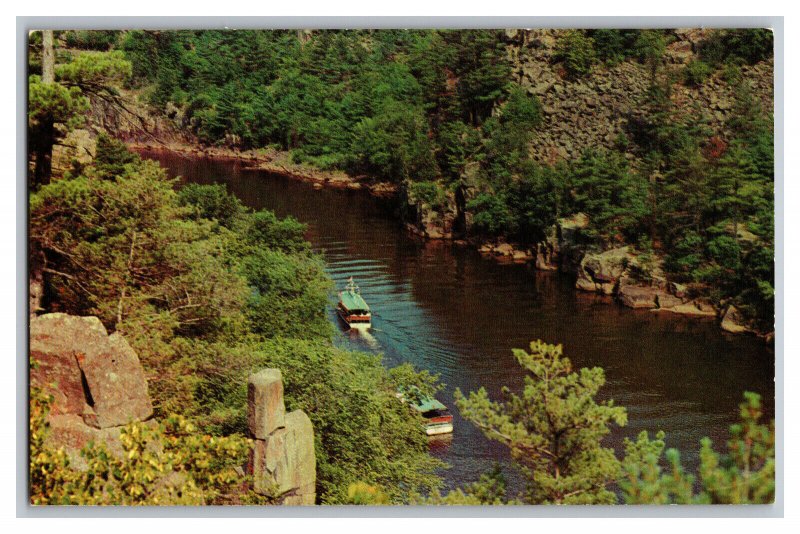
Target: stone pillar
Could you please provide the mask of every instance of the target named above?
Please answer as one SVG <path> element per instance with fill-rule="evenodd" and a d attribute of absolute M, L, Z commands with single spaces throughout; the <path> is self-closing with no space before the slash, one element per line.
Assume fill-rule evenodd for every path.
<path fill-rule="evenodd" d="M 284 505 L 310 505 L 315 503 L 316 472 L 313 427 L 308 417 L 301 409 L 285 414 L 281 371 L 277 369 L 266 369 L 248 377 L 248 426 L 250 437 L 255 441 L 248 467 L 248 473 L 254 477 L 254 489 L 258 494 L 271 496 Z"/>

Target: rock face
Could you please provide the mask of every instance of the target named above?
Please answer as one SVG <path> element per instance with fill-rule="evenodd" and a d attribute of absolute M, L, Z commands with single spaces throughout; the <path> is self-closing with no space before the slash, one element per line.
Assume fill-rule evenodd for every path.
<path fill-rule="evenodd" d="M 283 388 L 281 371 L 277 369 L 266 369 L 251 376 L 248 382 L 248 427 L 253 438 L 261 440 L 268 439 L 274 430 L 285 427 L 285 408 L 283 398 Z"/>
<path fill-rule="evenodd" d="M 553 61 L 556 49 L 566 30 L 556 29 L 533 29 L 529 30 L 511 30 L 507 38 L 507 49 L 518 83 L 531 94 L 536 95 L 542 104 L 543 119 L 531 148 L 533 158 L 544 163 L 577 158 L 588 148 L 614 148 L 626 134 L 627 120 L 636 117 L 647 94 L 650 78 L 647 65 L 633 61 L 624 61 L 613 66 L 595 65 L 590 75 L 578 80 L 567 80 L 561 63 Z M 732 112 L 735 88 L 715 73 L 697 88 L 677 83 L 673 85 L 672 99 L 681 114 L 695 114 L 694 103 L 709 111 L 706 118 L 715 135 L 724 134 L 727 120 Z M 690 61 L 699 59 L 699 43 L 710 33 L 703 29 L 677 29 L 672 31 L 672 41 L 665 52 L 666 67 L 679 73 Z M 743 78 L 752 86 L 755 97 L 766 110 L 773 108 L 773 61 L 742 67 Z"/>
<path fill-rule="evenodd" d="M 730 305 L 727 309 L 724 315 L 720 326 L 724 330 L 731 333 L 735 333 L 752 332 L 753 330 L 748 326 L 746 321 L 739 310 L 734 306 Z"/>
<path fill-rule="evenodd" d="M 77 452 L 91 441 L 106 443 L 111 451 L 121 453 L 118 443 L 119 427 L 131 422 L 142 421 L 150 417 L 153 411 L 145 376 L 137 355 L 119 334 L 108 335 L 102 323 L 95 317 L 78 317 L 60 313 L 52 313 L 30 318 L 30 358 L 37 364 L 30 372 L 30 385 L 44 389 L 54 397 L 49 417 L 51 431 L 49 439 L 52 445 L 64 447 L 79 467 L 81 463 Z"/>
<path fill-rule="evenodd" d="M 248 377 L 248 422 L 250 437 L 254 439 L 254 445 L 248 465 L 248 472 L 253 476 L 255 492 L 273 497 L 283 505 L 311 505 L 315 504 L 316 464 L 314 449 L 314 435 L 311 421 L 302 410 L 296 410 L 286 415 L 283 397 L 282 375 L 278 369 L 266 369 Z"/>
<path fill-rule="evenodd" d="M 613 294 L 617 287 L 619 280 L 628 267 L 636 260 L 628 247 L 621 247 L 598 253 L 586 254 L 581 262 L 576 283 L 576 288 L 588 291 L 596 291 L 608 295 Z"/>
<path fill-rule="evenodd" d="M 658 299 L 659 293 L 657 289 L 652 287 L 633 285 L 621 285 L 618 292 L 618 297 L 621 303 L 628 307 L 636 309 L 651 309 L 658 307 Z"/>

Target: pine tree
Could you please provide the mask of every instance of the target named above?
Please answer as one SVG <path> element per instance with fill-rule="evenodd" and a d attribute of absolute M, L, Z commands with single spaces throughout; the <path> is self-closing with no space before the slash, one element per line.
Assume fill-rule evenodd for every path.
<path fill-rule="evenodd" d="M 760 396 L 751 392 L 744 392 L 744 400 L 740 405 L 740 422 L 731 426 L 731 438 L 727 444 L 727 454 L 721 454 L 715 451 L 709 438 L 701 440 L 699 476 L 695 477 L 686 473 L 681 465 L 679 452 L 675 449 L 665 449 L 664 432 L 659 432 L 654 440 L 650 440 L 646 431 L 640 434 L 635 442 L 626 439 L 625 445 L 626 453 L 622 463 L 623 475 L 619 482 L 626 504 L 764 504 L 773 502 L 775 494 L 775 450 L 774 421 L 769 425 L 761 424 L 760 420 L 763 415 Z M 696 479 L 699 481 L 699 491 L 694 491 Z M 668 468 L 663 471 L 664 459 Z"/>
<path fill-rule="evenodd" d="M 514 354 L 521 366 L 530 372 L 520 395 L 503 388 L 504 402 L 492 402 L 484 388 L 470 394 L 468 398 L 456 389 L 456 402 L 465 417 L 482 429 L 485 435 L 508 446 L 514 459 L 528 479 L 528 487 L 523 499 L 528 504 L 612 504 L 617 500 L 608 487 L 619 477 L 620 465 L 612 449 L 600 446 L 601 438 L 608 434 L 610 424 L 626 425 L 627 415 L 624 408 L 614 406 L 613 401 L 596 402 L 595 397 L 606 381 L 602 368 L 582 369 L 573 373 L 571 362 L 563 356 L 562 346 L 535 341 L 530 344 L 530 353 L 514 349 Z"/>

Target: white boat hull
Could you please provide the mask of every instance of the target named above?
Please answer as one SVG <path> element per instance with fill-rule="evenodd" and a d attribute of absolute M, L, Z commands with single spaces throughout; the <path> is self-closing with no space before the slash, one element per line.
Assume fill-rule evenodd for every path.
<path fill-rule="evenodd" d="M 425 432 L 429 436 L 452 433 L 453 431 L 453 425 L 450 423 L 446 424 L 436 425 L 426 427 Z"/>

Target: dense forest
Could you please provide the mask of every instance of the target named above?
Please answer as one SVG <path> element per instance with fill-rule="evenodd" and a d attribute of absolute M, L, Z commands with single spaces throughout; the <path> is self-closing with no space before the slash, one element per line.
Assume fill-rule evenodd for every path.
<path fill-rule="evenodd" d="M 715 303 L 735 303 L 761 332 L 772 330 L 774 301 L 773 158 L 773 116 L 754 95 L 742 67 L 772 59 L 772 33 L 766 30 L 719 30 L 697 45 L 699 58 L 679 67 L 665 63 L 665 47 L 675 38 L 666 30 L 597 30 L 564 32 L 559 38 L 552 61 L 560 66 L 566 83 L 574 83 L 600 69 L 625 61 L 646 65 L 649 88 L 612 148 L 590 147 L 579 157 L 542 164 L 529 155 L 542 119 L 542 107 L 537 97 L 522 88 L 512 67 L 504 31 L 322 31 L 313 33 L 248 31 L 138 32 L 107 36 L 101 46 L 123 51 L 134 69 L 129 86 L 142 89 L 144 99 L 204 143 L 247 148 L 270 146 L 289 151 L 294 161 L 395 182 L 435 212 L 447 209 L 448 199 L 463 193 L 470 237 L 530 243 L 540 242 L 558 218 L 581 212 L 589 216 L 591 244 L 601 250 L 628 243 L 644 253 L 659 255 L 671 280 L 688 285 L 693 293 L 710 297 Z M 671 97 L 676 86 L 698 87 L 714 75 L 733 88 L 736 102 L 721 133 L 709 128 L 710 108 L 684 113 Z M 72 46 L 99 46 L 74 33 Z"/>
<path fill-rule="evenodd" d="M 28 110 L 31 268 L 45 277 L 44 310 L 98 316 L 107 328 L 125 335 L 145 366 L 157 416 L 168 422 L 162 432 L 197 486 L 178 500 L 154 501 L 152 464 L 111 465 L 103 453 L 87 452 L 107 478 L 72 474 L 63 455 L 45 448 L 47 400 L 34 396 L 31 417 L 31 496 L 37 503 L 256 503 L 264 499 L 241 490 L 229 468 L 244 458 L 246 375 L 265 366 L 281 368 L 285 378 L 287 409 L 304 409 L 315 427 L 319 503 L 571 503 L 650 502 L 770 502 L 774 497 L 774 429 L 760 423 L 760 398 L 747 394 L 725 455 L 704 442 L 698 478 L 684 473 L 676 451 L 665 451 L 663 435 L 627 443 L 623 461 L 600 443 L 611 424 L 626 424 L 625 409 L 593 399 L 605 381 L 602 369 L 573 371 L 560 348 L 539 343 L 515 354 L 528 377 L 524 394 L 496 404 L 482 391 L 458 398 L 459 409 L 491 438 L 506 444 L 532 485 L 523 495 L 507 496 L 499 472 L 444 496 L 438 493 L 441 462 L 430 456 L 419 418 L 395 399 L 397 390 L 414 386 L 432 394 L 438 389 L 436 377 L 406 365 L 386 370 L 378 356 L 335 349 L 325 311 L 332 285 L 297 221 L 246 208 L 222 186 L 178 185 L 155 163 L 144 161 L 95 125 L 96 143 L 90 162 L 74 161 L 63 175 L 52 172 L 52 152 L 70 131 L 88 122 L 93 101 L 124 106 L 119 94 L 129 90 L 204 143 L 246 148 L 272 146 L 289 152 L 296 161 L 395 182 L 438 209 L 463 186 L 468 167 L 477 168 L 478 180 L 467 206 L 475 235 L 535 244 L 560 217 L 580 212 L 589 215 L 591 239 L 601 248 L 624 242 L 664 256 L 669 274 L 718 300 L 734 300 L 753 319 L 771 326 L 773 310 L 773 140 L 771 114 L 753 98 L 740 66 L 772 58 L 771 33 L 759 30 L 717 31 L 702 45 L 703 61 L 691 64 L 677 78 L 661 62 L 667 31 L 596 30 L 565 33 L 554 61 L 563 64 L 565 79 L 577 79 L 616 61 L 642 61 L 652 72 L 649 97 L 617 150 L 593 150 L 574 161 L 540 164 L 529 155 L 543 114 L 539 101 L 515 83 L 502 31 L 163 31 L 56 32 L 55 62 L 48 58 L 47 35 L 31 34 Z M 710 134 L 701 121 L 676 118 L 669 92 L 674 83 L 696 84 L 719 72 L 736 88 L 738 106 L 723 137 Z M 216 449 L 193 437 L 197 433 L 223 440 Z M 201 453 L 215 460 L 201 464 L 189 460 Z M 130 477 L 137 480 L 137 492 L 123 490 Z"/>

